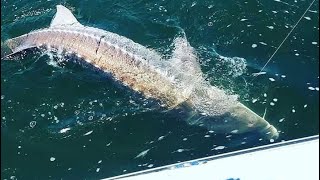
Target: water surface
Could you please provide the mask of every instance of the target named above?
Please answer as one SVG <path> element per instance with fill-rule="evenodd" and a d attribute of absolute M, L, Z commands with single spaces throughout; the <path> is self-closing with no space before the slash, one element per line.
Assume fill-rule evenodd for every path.
<path fill-rule="evenodd" d="M 71 9 L 80 23 L 120 34 L 157 51 L 165 57 L 171 56 L 173 38 L 183 29 L 190 43 L 196 50 L 202 70 L 211 84 L 219 87 L 231 94 L 239 95 L 239 100 L 265 118 L 280 131 L 280 137 L 275 142 L 319 134 L 319 17 L 318 0 L 311 8 L 266 68 L 264 74 L 255 78 L 251 75 L 259 71 L 310 4 L 310 0 L 274 1 L 261 0 L 251 1 L 234 0 L 229 2 L 220 0 L 211 1 L 167 0 L 158 1 L 148 0 L 127 0 L 59 1 L 53 0 L 47 1 L 21 0 L 17 1 L 1 0 L 1 41 L 41 28 L 49 26 L 57 4 L 62 4 Z M 28 54 L 19 61 L 1 62 L 1 158 L 1 179 L 99 179 L 174 163 L 261 145 L 274 142 L 259 141 L 251 141 L 249 137 L 239 137 L 209 132 L 201 127 L 187 125 L 182 119 L 173 112 L 165 112 L 153 107 L 152 102 L 144 99 L 96 73 L 77 65 L 58 63 L 59 58 L 42 52 Z"/>

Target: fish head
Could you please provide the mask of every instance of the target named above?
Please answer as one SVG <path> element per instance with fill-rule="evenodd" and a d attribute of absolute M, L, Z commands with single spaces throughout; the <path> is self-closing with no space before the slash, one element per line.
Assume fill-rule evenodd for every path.
<path fill-rule="evenodd" d="M 226 119 L 230 120 L 230 122 L 234 122 L 237 126 L 236 126 L 235 130 L 231 131 L 231 133 L 250 133 L 248 132 L 256 133 L 260 136 L 266 139 L 277 139 L 279 136 L 277 129 L 266 120 L 241 103 L 237 103 L 235 106 L 231 107 L 229 112 L 227 114 Z"/>
<path fill-rule="evenodd" d="M 192 115 L 186 121 L 191 125 L 198 125 L 204 127 L 210 131 L 214 131 L 215 133 L 232 134 L 251 134 L 259 138 L 268 139 L 266 140 L 276 139 L 280 136 L 276 128 L 263 118 L 258 115 L 251 110 L 240 102 L 238 103 L 231 107 L 228 111 L 221 115 L 216 116 L 212 115 L 213 116 L 207 115 L 198 115 L 202 113 L 197 113 L 193 111 Z"/>

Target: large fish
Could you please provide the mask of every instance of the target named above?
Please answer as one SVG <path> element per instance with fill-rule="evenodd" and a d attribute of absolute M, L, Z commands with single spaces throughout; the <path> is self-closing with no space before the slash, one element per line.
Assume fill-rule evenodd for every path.
<path fill-rule="evenodd" d="M 163 60 L 158 53 L 117 34 L 99 29 L 85 26 L 79 23 L 70 10 L 58 4 L 56 13 L 51 23 L 49 28 L 40 29 L 18 37 L 8 40 L 1 44 L 1 53 L 2 59 L 11 59 L 9 57 L 23 51 L 34 48 L 44 48 L 78 56 L 79 61 L 110 75 L 117 81 L 133 90 L 142 94 L 146 97 L 158 100 L 161 104 L 169 109 L 183 109 L 188 116 L 186 120 L 189 124 L 202 126 L 217 133 L 230 133 L 239 134 L 253 132 L 267 139 L 276 139 L 278 136 L 278 131 L 263 118 L 258 115 L 237 100 L 234 96 L 228 95 L 222 90 L 210 85 L 204 78 L 193 49 L 187 41 L 184 35 L 175 39 L 175 47 L 171 60 Z"/>

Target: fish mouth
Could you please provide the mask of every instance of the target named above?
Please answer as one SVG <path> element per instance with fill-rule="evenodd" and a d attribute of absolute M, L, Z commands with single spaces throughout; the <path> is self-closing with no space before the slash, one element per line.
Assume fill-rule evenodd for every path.
<path fill-rule="evenodd" d="M 259 133 L 263 135 L 265 137 L 270 140 L 272 139 L 275 140 L 279 138 L 279 133 L 277 129 L 272 125 L 269 124 L 267 127 L 261 130 L 260 131 Z"/>

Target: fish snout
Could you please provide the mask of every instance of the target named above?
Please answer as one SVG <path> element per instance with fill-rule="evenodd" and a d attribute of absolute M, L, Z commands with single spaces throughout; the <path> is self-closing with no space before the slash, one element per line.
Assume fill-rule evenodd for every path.
<path fill-rule="evenodd" d="M 242 133 L 249 132 L 253 132 L 257 134 L 259 136 L 265 139 L 272 140 L 270 139 L 276 140 L 279 136 L 277 129 L 266 120 L 262 117 L 258 115 L 247 107 L 240 103 L 239 103 L 231 109 L 231 114 L 232 118 L 239 122 L 238 129 L 239 129 L 239 133 L 244 132 Z"/>
<path fill-rule="evenodd" d="M 279 135 L 279 133 L 277 129 L 272 125 L 268 124 L 267 127 L 266 127 L 258 132 L 261 134 L 261 135 L 269 140 L 274 140 L 278 139 Z"/>

